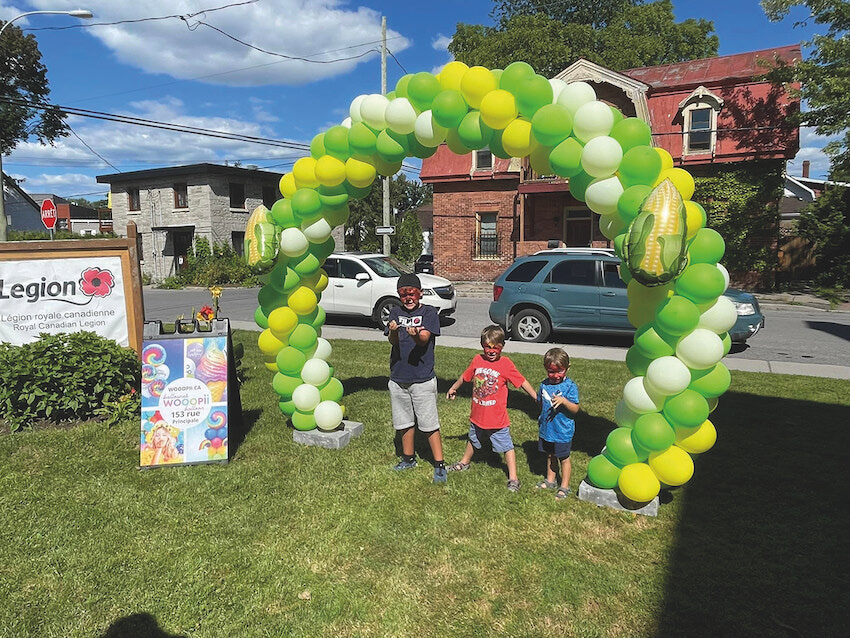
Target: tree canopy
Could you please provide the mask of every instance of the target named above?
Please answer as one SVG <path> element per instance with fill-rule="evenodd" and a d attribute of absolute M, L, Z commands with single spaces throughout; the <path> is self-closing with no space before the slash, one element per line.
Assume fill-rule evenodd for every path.
<path fill-rule="evenodd" d="M 514 61 L 521 60 L 529 62 L 541 76 L 552 77 L 579 58 L 584 58 L 614 70 L 671 63 L 716 56 L 719 44 L 712 22 L 704 19 L 676 22 L 671 0 L 645 3 L 641 0 L 580 0 L 570 3 L 554 3 L 543 0 L 494 0 L 495 7 L 492 15 L 497 21 L 496 26 L 459 24 L 448 48 L 455 58 L 467 64 L 501 68 Z"/>
<path fill-rule="evenodd" d="M 68 134 L 64 119 L 65 115 L 61 112 L 40 110 L 21 104 L 10 104 L 7 100 L 22 100 L 30 102 L 46 102 L 50 92 L 45 67 L 42 63 L 41 56 L 35 37 L 31 34 L 25 36 L 20 28 L 10 25 L 3 33 L 0 39 L 0 153 L 7 154 L 20 142 L 34 136 L 41 142 L 51 143 L 57 138 Z"/>

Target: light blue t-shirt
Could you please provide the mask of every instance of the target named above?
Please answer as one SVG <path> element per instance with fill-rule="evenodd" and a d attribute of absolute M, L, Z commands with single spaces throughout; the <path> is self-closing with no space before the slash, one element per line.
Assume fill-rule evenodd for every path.
<path fill-rule="evenodd" d="M 577 385 L 570 378 L 566 378 L 560 383 L 552 383 L 547 379 L 542 382 L 538 391 L 538 400 L 541 404 L 541 413 L 538 420 L 539 426 L 539 437 L 550 442 L 572 442 L 575 426 L 574 419 L 563 409 L 556 410 L 550 400 L 556 396 L 563 396 L 570 401 L 579 404 L 579 397 Z"/>

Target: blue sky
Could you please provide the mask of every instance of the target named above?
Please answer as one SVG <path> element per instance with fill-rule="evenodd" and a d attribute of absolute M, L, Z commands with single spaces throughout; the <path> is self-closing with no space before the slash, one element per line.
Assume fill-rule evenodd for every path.
<path fill-rule="evenodd" d="M 340 0 L 261 0 L 215 11 L 208 10 L 244 0 L 0 0 L 0 18 L 6 20 L 26 11 L 86 8 L 95 12 L 94 20 L 83 21 L 66 16 L 38 15 L 14 22 L 37 36 L 51 86 L 51 100 L 56 104 L 269 138 L 308 142 L 315 134 L 342 121 L 353 98 L 362 93 L 380 92 L 380 55 L 368 51 L 379 46 L 381 15 L 388 18 L 388 47 L 399 61 L 388 58 L 389 88 L 406 72 L 435 71 L 451 59 L 445 48 L 458 22 L 490 24 L 491 0 L 436 0 L 413 3 L 367 0 L 359 3 Z M 237 161 L 285 172 L 300 155 L 288 149 L 181 134 L 73 116 L 68 120 L 77 136 L 64 137 L 51 147 L 27 141 L 2 161 L 5 172 L 25 181 L 25 190 L 96 199 L 106 196 L 104 186 L 95 182 L 95 175 L 118 172 L 86 148 L 82 141 L 122 172 L 187 163 Z M 794 28 L 794 21 L 805 16 L 797 11 L 780 23 L 770 23 L 755 0 L 679 0 L 674 3 L 677 20 L 700 17 L 714 21 L 722 55 L 798 43 L 811 37 L 817 25 Z M 789 166 L 789 173 L 799 175 L 803 158 L 812 161 L 812 177 L 825 177 L 829 164 L 820 149 L 826 141 L 803 129 L 800 154 Z M 362 56 L 325 65 L 288 60 L 238 44 L 212 27 L 257 47 L 280 54 L 330 60 Z M 96 24 L 195 13 L 208 9 L 197 15 L 102 26 Z"/>

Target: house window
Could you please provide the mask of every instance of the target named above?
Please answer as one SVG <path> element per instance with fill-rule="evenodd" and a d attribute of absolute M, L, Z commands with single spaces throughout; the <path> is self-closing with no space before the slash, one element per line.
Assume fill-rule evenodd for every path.
<path fill-rule="evenodd" d="M 238 256 L 242 257 L 244 253 L 244 239 L 245 233 L 240 231 L 232 231 L 232 245 L 234 253 Z"/>
<path fill-rule="evenodd" d="M 173 185 L 174 199 L 174 208 L 180 209 L 184 208 L 188 208 L 188 200 L 187 183 L 176 183 Z"/>
<path fill-rule="evenodd" d="M 275 188 L 271 186 L 262 186 L 262 196 L 263 204 L 266 208 L 271 209 L 276 200 L 276 195 Z"/>
<path fill-rule="evenodd" d="M 485 148 L 485 149 L 475 151 L 473 154 L 473 161 L 474 163 L 473 170 L 477 171 L 480 170 L 491 170 L 493 167 L 493 156 L 490 150 Z"/>
<path fill-rule="evenodd" d="M 127 188 L 128 202 L 128 207 L 130 211 L 141 211 L 140 200 L 140 192 L 139 188 Z"/>
<path fill-rule="evenodd" d="M 475 243 L 475 257 L 480 258 L 496 258 L 499 256 L 497 227 L 497 212 L 487 212 L 485 213 L 478 213 Z"/>
<path fill-rule="evenodd" d="M 679 103 L 679 115 L 682 127 L 683 137 L 683 144 L 682 155 L 716 153 L 718 122 L 718 115 L 725 101 L 704 86 L 700 86 Z"/>
<path fill-rule="evenodd" d="M 235 209 L 245 209 L 245 185 L 241 183 L 229 183 L 229 190 L 230 208 Z"/>
<path fill-rule="evenodd" d="M 687 143 L 689 152 L 711 151 L 711 108 L 701 108 L 691 110 L 689 114 L 688 139 Z"/>

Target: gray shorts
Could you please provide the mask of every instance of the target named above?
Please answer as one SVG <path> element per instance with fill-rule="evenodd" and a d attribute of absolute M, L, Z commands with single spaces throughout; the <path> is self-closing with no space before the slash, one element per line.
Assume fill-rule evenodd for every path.
<path fill-rule="evenodd" d="M 398 383 L 389 379 L 388 387 L 390 391 L 393 425 L 396 430 L 404 430 L 416 425 L 421 432 L 433 432 L 440 428 L 437 410 L 437 380 L 434 378 L 428 381 L 417 383 Z"/>

